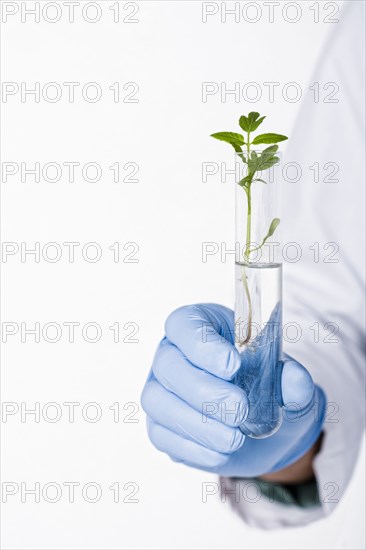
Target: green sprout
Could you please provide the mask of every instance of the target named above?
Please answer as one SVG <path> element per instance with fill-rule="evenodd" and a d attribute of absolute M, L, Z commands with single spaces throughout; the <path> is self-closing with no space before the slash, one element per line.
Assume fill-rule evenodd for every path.
<path fill-rule="evenodd" d="M 212 134 L 211 137 L 230 144 L 234 149 L 238 156 L 247 167 L 246 174 L 238 183 L 243 189 L 246 194 L 247 200 L 246 241 L 243 255 L 244 257 L 244 263 L 250 263 L 250 255 L 254 252 L 258 252 L 275 232 L 280 222 L 280 218 L 274 218 L 271 222 L 268 231 L 258 246 L 251 248 L 252 206 L 252 199 L 251 195 L 252 185 L 255 182 L 267 184 L 267 182 L 259 176 L 261 172 L 269 169 L 279 162 L 279 158 L 276 154 L 278 150 L 278 143 L 289 139 L 285 136 L 280 134 L 270 133 L 259 134 L 252 139 L 251 134 L 256 131 L 266 117 L 256 112 L 251 112 L 246 116 L 241 116 L 239 120 L 239 125 L 246 135 L 232 132 L 220 132 Z M 240 345 L 247 343 L 251 339 L 252 327 L 252 305 L 244 267 L 242 278 L 248 302 L 248 313 L 249 323 L 247 337 Z M 261 144 L 270 145 L 259 153 L 251 149 L 252 145 L 263 145 Z"/>

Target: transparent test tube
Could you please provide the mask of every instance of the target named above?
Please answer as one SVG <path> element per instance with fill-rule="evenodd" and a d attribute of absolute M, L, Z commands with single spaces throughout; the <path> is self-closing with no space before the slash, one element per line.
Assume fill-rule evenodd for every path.
<path fill-rule="evenodd" d="M 282 370 L 282 264 L 278 260 L 280 249 L 280 221 L 279 208 L 279 166 L 277 165 L 263 172 L 262 178 L 267 182 L 256 181 L 252 183 L 250 193 L 250 207 L 248 207 L 248 195 L 240 185 L 236 185 L 236 245 L 237 249 L 235 271 L 235 345 L 241 356 L 243 362 L 233 382 L 247 393 L 249 403 L 248 415 L 240 428 L 245 435 L 255 438 L 264 438 L 270 436 L 279 429 L 282 419 L 280 385 L 280 378 Z M 275 229 L 262 246 L 263 241 L 275 225 Z M 243 163 L 237 159 L 242 168 Z"/>

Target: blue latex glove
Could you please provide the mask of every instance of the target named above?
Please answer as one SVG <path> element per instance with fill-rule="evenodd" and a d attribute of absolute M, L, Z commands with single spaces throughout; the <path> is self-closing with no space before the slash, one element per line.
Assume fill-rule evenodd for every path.
<path fill-rule="evenodd" d="M 238 426 L 243 423 L 248 409 L 248 399 L 244 392 L 230 381 L 241 366 L 240 356 L 233 344 L 234 313 L 225 307 L 214 304 L 200 304 L 181 307 L 170 314 L 165 325 L 165 336 L 158 348 L 141 399 L 142 406 L 146 413 L 149 437 L 156 448 L 168 454 L 174 461 L 181 462 L 189 466 L 231 477 L 252 477 L 280 470 L 295 462 L 308 451 L 319 437 L 324 419 L 326 402 L 325 396 L 321 388 L 315 386 L 309 373 L 303 366 L 289 357 L 285 358 L 281 378 L 281 390 L 284 409 L 282 425 L 275 434 L 265 439 L 255 439 L 244 436 Z"/>

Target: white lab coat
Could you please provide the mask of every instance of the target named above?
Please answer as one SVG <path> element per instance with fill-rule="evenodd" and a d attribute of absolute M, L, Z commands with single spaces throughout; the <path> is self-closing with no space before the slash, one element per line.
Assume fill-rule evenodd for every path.
<path fill-rule="evenodd" d="M 265 529 L 304 525 L 330 514 L 340 500 L 352 475 L 363 434 L 365 413 L 364 408 L 365 318 L 364 302 L 365 280 L 365 201 L 364 80 L 365 76 L 364 43 L 364 2 L 348 2 L 326 45 L 312 82 L 319 82 L 320 90 L 328 82 L 337 82 L 340 90 L 334 97 L 339 103 L 322 103 L 325 92 L 321 93 L 319 103 L 314 102 L 314 96 L 309 94 L 302 105 L 299 118 L 290 139 L 284 162 L 298 162 L 302 169 L 302 179 L 297 183 L 283 183 L 283 242 L 298 242 L 302 248 L 302 259 L 296 263 L 284 262 L 284 323 L 295 322 L 302 327 L 302 336 L 298 342 L 284 344 L 285 350 L 304 365 L 327 394 L 328 405 L 322 449 L 313 462 L 322 506 L 306 509 L 270 502 L 265 496 L 256 502 L 241 498 L 237 503 L 232 493 L 227 495 L 235 509 L 247 523 Z M 338 183 L 322 181 L 324 175 L 329 175 L 333 168 L 328 165 L 323 173 L 323 166 L 331 161 L 339 164 L 339 172 L 332 177 L 340 179 Z M 320 182 L 314 182 L 313 171 L 308 168 L 319 162 Z M 324 330 L 324 324 L 330 322 L 339 325 L 339 332 L 333 336 L 328 332 L 335 324 Z M 308 248 L 319 242 L 319 263 L 314 262 L 314 252 Z M 337 243 L 339 252 L 333 256 L 334 246 L 323 249 L 325 243 Z M 226 487 L 233 490 L 235 480 L 225 479 Z M 319 326 L 319 342 L 314 341 L 314 331 Z M 340 339 L 338 343 L 330 342 L 333 337 Z M 333 91 L 331 85 L 325 93 Z M 337 259 L 338 263 L 328 262 Z"/>

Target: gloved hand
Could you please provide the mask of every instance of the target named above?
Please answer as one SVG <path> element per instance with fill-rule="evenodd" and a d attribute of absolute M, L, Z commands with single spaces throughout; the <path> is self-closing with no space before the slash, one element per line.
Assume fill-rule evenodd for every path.
<path fill-rule="evenodd" d="M 169 315 L 165 325 L 165 337 L 161 342 L 154 357 L 153 364 L 141 397 L 142 406 L 146 413 L 149 437 L 156 448 L 168 454 L 174 461 L 181 462 L 189 466 L 231 477 L 253 477 L 280 470 L 295 462 L 308 451 L 319 437 L 324 419 L 326 402 L 324 393 L 318 386 L 314 386 L 311 376 L 303 366 L 289 357 L 285 358 L 281 376 L 281 389 L 284 408 L 282 425 L 276 433 L 265 439 L 255 439 L 244 436 L 238 426 L 243 423 L 248 407 L 248 399 L 242 389 L 230 382 L 241 365 L 241 358 L 233 344 L 234 313 L 226 307 L 214 304 L 200 304 L 181 307 Z M 210 326 L 210 338 L 206 338 L 207 326 Z M 217 332 L 217 338 L 212 338 L 214 328 Z"/>

